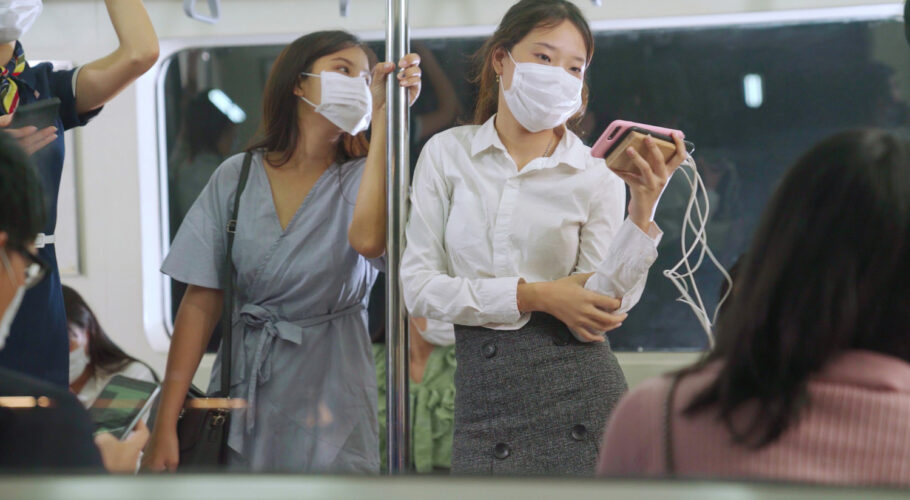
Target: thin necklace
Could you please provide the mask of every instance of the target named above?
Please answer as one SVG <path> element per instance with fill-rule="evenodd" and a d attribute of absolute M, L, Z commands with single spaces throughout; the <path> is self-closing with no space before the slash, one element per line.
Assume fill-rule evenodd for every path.
<path fill-rule="evenodd" d="M 551 153 L 551 150 L 550 150 L 553 145 L 555 137 L 556 137 L 554 133 L 549 142 L 547 146 L 543 155 L 543 157 L 549 157 Z"/>

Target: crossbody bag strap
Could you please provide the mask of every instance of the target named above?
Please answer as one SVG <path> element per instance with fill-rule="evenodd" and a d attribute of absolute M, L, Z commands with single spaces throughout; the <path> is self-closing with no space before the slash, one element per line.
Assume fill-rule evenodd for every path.
<path fill-rule="evenodd" d="M 241 194 L 244 190 L 248 180 L 252 158 L 252 152 L 247 152 L 244 158 L 235 194 L 231 218 L 227 224 L 227 243 L 225 255 L 224 270 L 227 280 L 224 292 L 224 301 L 222 317 L 222 347 L 221 384 L 220 388 L 221 396 L 226 398 L 230 397 L 230 387 L 232 363 L 232 334 L 234 291 L 234 268 L 232 258 L 232 250 L 236 231 Z"/>
<path fill-rule="evenodd" d="M 675 477 L 676 473 L 674 448 L 673 443 L 673 430 L 672 426 L 673 418 L 673 403 L 675 394 L 681 377 L 679 374 L 674 374 L 666 395 L 664 406 L 663 424 L 664 458 L 665 472 L 668 477 Z"/>

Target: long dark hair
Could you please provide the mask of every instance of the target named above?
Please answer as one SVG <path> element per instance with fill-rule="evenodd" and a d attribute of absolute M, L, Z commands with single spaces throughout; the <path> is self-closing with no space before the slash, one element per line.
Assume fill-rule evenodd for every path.
<path fill-rule="evenodd" d="M 479 87 L 473 120 L 475 124 L 482 124 L 497 112 L 499 90 L 493 65 L 493 55 L 498 48 L 510 50 L 534 29 L 554 27 L 566 20 L 570 21 L 580 32 L 586 45 L 586 64 L 590 64 L 594 50 L 594 38 L 587 21 L 578 7 L 567 0 L 521 0 L 509 9 L 494 33 L 473 56 L 475 68 L 471 82 Z M 582 94 L 583 102 L 581 109 L 569 120 L 569 128 L 574 129 L 580 122 L 587 106 L 588 88 L 585 83 Z"/>
<path fill-rule="evenodd" d="M 375 53 L 355 36 L 344 31 L 319 31 L 300 37 L 285 48 L 277 58 L 270 72 L 264 91 L 262 121 L 257 137 L 246 150 L 263 149 L 267 152 L 280 154 L 277 166 L 281 166 L 289 162 L 298 145 L 299 127 L 297 108 L 298 98 L 293 92 L 300 81 L 309 78 L 301 73 L 310 72 L 316 60 L 349 47 L 361 47 L 367 55 L 370 67 L 374 67 L 376 60 Z M 338 145 L 338 161 L 366 156 L 369 146 L 365 131 L 355 136 L 344 133 Z"/>
<path fill-rule="evenodd" d="M 715 380 L 689 403 L 685 411 L 687 415 L 716 410 L 737 444 L 759 448 L 774 442 L 794 423 L 810 402 L 807 390 L 809 378 L 842 352 L 858 349 L 873 351 L 910 361 L 910 228 L 910 141 L 882 130 L 862 130 L 842 133 L 826 139 L 808 151 L 788 171 L 770 201 L 750 247 L 743 258 L 734 291 L 719 318 L 715 350 L 688 372 L 700 370 L 713 361 L 720 361 L 720 371 Z M 748 403 L 756 412 L 752 418 L 734 422 L 734 415 Z"/>
<path fill-rule="evenodd" d="M 89 362 L 88 369 L 92 375 L 97 374 L 99 370 L 107 372 L 116 372 L 121 370 L 131 363 L 140 361 L 127 354 L 114 343 L 103 330 L 95 315 L 80 294 L 70 287 L 63 285 L 63 297 L 67 322 L 83 329 L 88 337 L 88 350 Z"/>

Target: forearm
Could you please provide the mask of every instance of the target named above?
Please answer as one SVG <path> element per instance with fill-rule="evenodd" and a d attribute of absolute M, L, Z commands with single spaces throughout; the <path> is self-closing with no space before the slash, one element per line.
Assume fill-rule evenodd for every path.
<path fill-rule="evenodd" d="M 386 127 L 384 113 L 383 116 L 375 116 L 372 125 L 371 141 L 358 193 L 353 216 L 348 235 L 350 246 L 366 258 L 377 258 L 383 254 L 386 244 Z"/>
<path fill-rule="evenodd" d="M 141 0 L 106 0 L 105 4 L 120 44 L 118 50 L 135 57 L 157 57 L 158 51 L 158 39 L 151 21 Z"/>
<path fill-rule="evenodd" d="M 141 0 L 106 0 L 106 6 L 119 42 L 118 48 L 105 57 L 86 64 L 82 68 L 76 85 L 77 109 L 81 113 L 95 109 L 106 103 L 155 64 L 159 54 L 158 39 L 153 26 Z"/>
<path fill-rule="evenodd" d="M 516 291 L 518 278 L 498 278 L 470 279 L 450 276 L 446 274 L 427 272 L 422 272 L 412 276 L 406 267 L 408 262 L 403 262 L 402 276 L 406 303 L 411 314 L 416 317 L 426 317 L 449 323 L 472 326 L 491 324 L 509 324 L 518 321 L 521 315 L 518 309 Z"/>
<path fill-rule="evenodd" d="M 190 286 L 180 306 L 175 323 L 162 389 L 161 402 L 156 425 L 161 426 L 174 427 L 185 399 L 186 395 L 221 313 L 223 293 L 219 290 Z"/>
<path fill-rule="evenodd" d="M 643 291 L 650 268 L 657 258 L 657 245 L 663 235 L 653 222 L 648 222 L 651 226 L 648 232 L 643 231 L 630 217 L 620 228 L 614 236 L 604 258 L 597 266 L 596 271 L 585 284 L 586 289 L 621 300 L 622 304 L 618 312 L 627 312 L 637 303 Z"/>

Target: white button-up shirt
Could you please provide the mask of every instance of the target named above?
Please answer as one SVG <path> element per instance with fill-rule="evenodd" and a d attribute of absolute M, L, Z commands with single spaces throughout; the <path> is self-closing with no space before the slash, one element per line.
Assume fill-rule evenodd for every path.
<path fill-rule="evenodd" d="M 646 234 L 630 221 L 623 222 L 626 189 L 622 180 L 608 169 L 602 159 L 594 158 L 576 135 L 567 130 L 550 157 L 536 158 L 519 171 L 500 139 L 494 125 L 495 115 L 482 125 L 452 128 L 431 138 L 420 155 L 414 176 L 406 247 L 400 267 L 406 305 L 412 315 L 458 324 L 505 330 L 519 329 L 527 323 L 531 314 L 520 314 L 517 304 L 517 286 L 522 277 L 528 282 L 552 281 L 577 273 L 597 272 L 585 285 L 588 289 L 622 299 L 621 311 L 628 311 L 641 297 L 649 268 L 656 258 L 660 231 L 652 224 L 652 234 Z"/>

